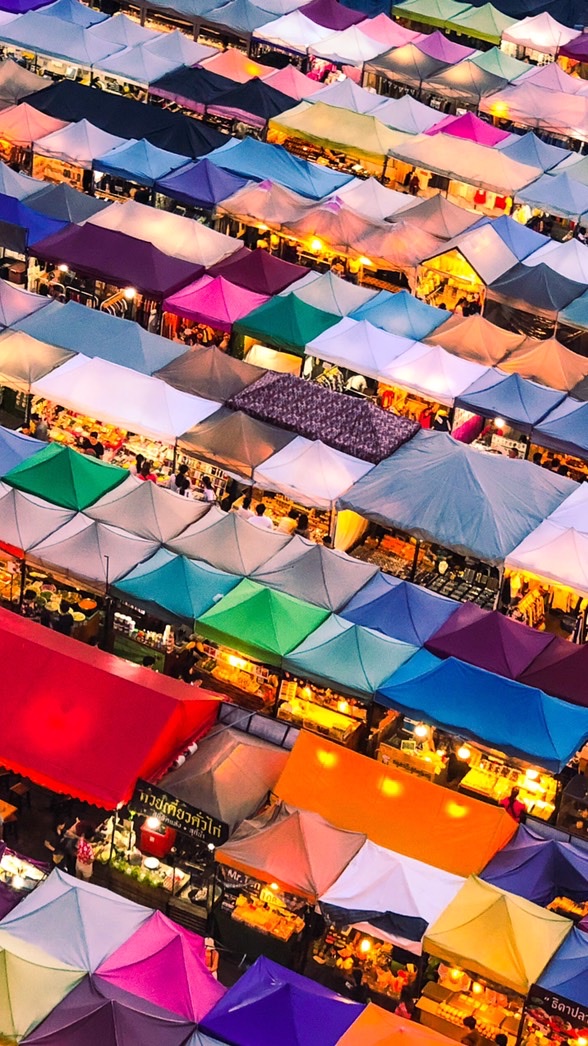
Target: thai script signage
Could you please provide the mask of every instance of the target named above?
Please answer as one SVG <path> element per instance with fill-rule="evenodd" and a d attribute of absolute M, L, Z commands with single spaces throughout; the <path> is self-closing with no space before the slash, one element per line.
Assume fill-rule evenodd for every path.
<path fill-rule="evenodd" d="M 129 806 L 134 811 L 158 818 L 161 823 L 192 838 L 218 847 L 227 840 L 229 833 L 229 826 L 223 822 L 169 794 L 147 782 L 139 780 Z"/>
<path fill-rule="evenodd" d="M 573 1032 L 582 1029 L 588 1029 L 588 1008 L 537 985 L 533 985 L 530 990 L 526 1004 L 527 1018 L 540 1028 L 548 1038 L 553 1037 L 550 1033 L 556 1031 L 561 1039 L 561 1033 Z"/>

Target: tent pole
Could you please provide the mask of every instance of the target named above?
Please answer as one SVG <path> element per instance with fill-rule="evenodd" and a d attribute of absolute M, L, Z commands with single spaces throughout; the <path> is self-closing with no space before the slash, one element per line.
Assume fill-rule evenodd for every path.
<path fill-rule="evenodd" d="M 332 538 L 333 548 L 335 543 L 335 538 L 337 526 L 337 522 L 338 514 L 336 506 L 333 503 L 331 506 L 329 524 L 329 536 Z"/>
<path fill-rule="evenodd" d="M 410 582 L 414 582 L 416 576 L 418 565 L 418 558 L 421 547 L 421 540 L 417 539 L 415 546 L 415 550 L 409 578 Z"/>
<path fill-rule="evenodd" d="M 145 25 L 147 11 L 146 6 L 143 2 L 140 6 L 140 25 L 143 26 Z"/>
<path fill-rule="evenodd" d="M 380 181 L 382 185 L 385 185 L 386 173 L 389 160 L 389 155 L 385 155 Z"/>
<path fill-rule="evenodd" d="M 178 446 L 177 437 L 174 442 L 173 452 L 172 467 L 172 472 L 175 474 L 177 458 Z"/>
<path fill-rule="evenodd" d="M 515 1046 L 521 1046 L 522 1039 L 524 1028 L 525 1019 L 529 1000 L 529 996 L 527 995 L 524 1001 L 518 1028 Z"/>
<path fill-rule="evenodd" d="M 530 436 L 527 436 L 525 449 L 524 460 L 528 460 L 531 446 L 531 443 Z"/>
<path fill-rule="evenodd" d="M 19 602 L 18 607 L 19 613 L 22 613 L 26 580 L 26 560 L 24 556 L 23 557 L 21 565 L 21 570 Z"/>
<path fill-rule="evenodd" d="M 493 608 L 493 610 L 499 610 L 501 604 L 504 591 L 505 575 L 504 566 L 499 567 L 499 584 Z"/>

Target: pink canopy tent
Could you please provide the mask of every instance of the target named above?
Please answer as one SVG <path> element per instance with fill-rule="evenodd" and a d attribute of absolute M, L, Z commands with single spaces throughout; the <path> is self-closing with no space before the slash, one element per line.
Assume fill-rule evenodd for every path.
<path fill-rule="evenodd" d="M 68 126 L 67 122 L 53 117 L 45 113 L 38 111 L 27 103 L 25 102 L 5 108 L 0 115 L 0 136 L 17 145 L 30 147 L 34 141 Z"/>
<path fill-rule="evenodd" d="M 106 959 L 96 972 L 96 976 L 119 988 L 194 1022 L 200 1022 L 225 993 L 225 988 L 215 979 L 206 967 L 204 942 L 201 937 L 177 925 L 157 910 L 146 922 L 111 955 Z"/>
<path fill-rule="evenodd" d="M 231 332 L 234 323 L 267 301 L 269 297 L 242 288 L 221 276 L 213 277 L 206 275 L 164 300 L 164 310 L 199 323 L 204 323 L 217 330 Z"/>
<path fill-rule="evenodd" d="M 487 123 L 471 112 L 468 112 L 458 117 L 452 115 L 448 116 L 425 132 L 428 136 L 432 136 L 441 133 L 475 142 L 479 144 L 491 147 L 508 138 L 510 134 Z"/>
<path fill-rule="evenodd" d="M 430 34 L 424 34 L 414 43 L 418 50 L 432 58 L 453 65 L 475 54 L 475 49 L 450 41 L 441 31 L 437 30 Z"/>
<path fill-rule="evenodd" d="M 273 68 L 255 61 L 242 52 L 229 46 L 226 50 L 218 52 L 200 63 L 203 68 L 229 79 L 237 83 L 245 83 L 255 77 L 263 78 L 273 72 Z"/>
<path fill-rule="evenodd" d="M 276 89 L 290 96 L 295 100 L 300 101 L 323 89 L 323 84 L 309 78 L 293 65 L 289 64 L 274 71 L 268 76 L 264 77 L 264 82 Z"/>
<path fill-rule="evenodd" d="M 420 39 L 423 34 L 416 32 L 393 21 L 389 16 L 383 12 L 373 18 L 368 18 L 361 24 L 361 29 L 364 34 L 383 44 L 386 49 L 396 48 L 410 42 Z"/>

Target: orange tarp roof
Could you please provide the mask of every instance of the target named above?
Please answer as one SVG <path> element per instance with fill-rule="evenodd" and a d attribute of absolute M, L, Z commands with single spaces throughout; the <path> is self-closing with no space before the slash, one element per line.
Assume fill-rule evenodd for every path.
<path fill-rule="evenodd" d="M 517 826 L 504 809 L 475 800 L 341 747 L 303 730 L 297 740 L 275 789 L 278 796 L 288 804 L 319 813 L 331 823 L 355 832 L 363 832 L 375 843 L 455 874 L 465 876 L 480 872 L 494 855 L 510 840 Z"/>
<path fill-rule="evenodd" d="M 337 1046 L 451 1046 L 452 1040 L 430 1029 L 398 1017 L 374 1004 L 369 1004 L 363 1012 L 338 1041 Z"/>

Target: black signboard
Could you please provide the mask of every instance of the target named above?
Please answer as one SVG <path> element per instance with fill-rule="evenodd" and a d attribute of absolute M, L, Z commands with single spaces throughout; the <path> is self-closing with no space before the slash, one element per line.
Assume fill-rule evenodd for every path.
<path fill-rule="evenodd" d="M 156 818 L 166 826 L 207 844 L 212 843 L 216 847 L 227 841 L 230 827 L 225 823 L 167 793 L 148 782 L 139 780 L 129 806 L 134 811 Z"/>
<path fill-rule="evenodd" d="M 574 1033 L 588 1028 L 588 1006 L 583 1006 L 556 993 L 534 984 L 529 991 L 526 1006 L 526 1017 L 538 1027 L 547 1038 L 560 1040 L 575 1037 Z"/>

